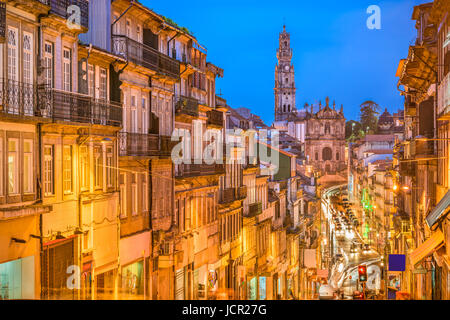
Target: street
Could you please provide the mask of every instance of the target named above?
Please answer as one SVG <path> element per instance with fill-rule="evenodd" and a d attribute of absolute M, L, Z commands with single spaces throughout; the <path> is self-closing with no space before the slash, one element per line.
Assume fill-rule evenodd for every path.
<path fill-rule="evenodd" d="M 339 194 L 347 186 L 337 186 L 329 189 L 323 194 L 322 201 L 322 207 L 327 224 L 330 246 L 332 248 L 329 284 L 336 290 L 343 292 L 346 299 L 351 298 L 354 291 L 358 291 L 362 290 L 362 286 L 358 280 L 358 266 L 363 265 L 367 266 L 368 280 L 366 284 L 366 289 L 375 291 L 380 289 L 381 271 L 381 257 L 372 247 L 364 247 L 365 243 L 355 227 L 355 226 L 345 220 L 346 214 L 338 209 L 331 201 L 331 197 Z M 342 226 L 340 229 L 338 225 Z"/>

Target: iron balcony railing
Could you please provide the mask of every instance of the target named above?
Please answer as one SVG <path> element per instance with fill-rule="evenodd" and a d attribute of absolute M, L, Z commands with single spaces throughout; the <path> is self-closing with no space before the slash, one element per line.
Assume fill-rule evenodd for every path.
<path fill-rule="evenodd" d="M 0 79 L 0 112 L 7 114 L 22 116 L 39 116 L 37 93 L 37 89 L 36 85 L 24 83 L 7 79 Z"/>
<path fill-rule="evenodd" d="M 46 86 L 39 86 L 37 92 L 40 116 L 60 121 L 65 121 L 94 124 L 120 127 L 122 124 L 122 108 L 121 104 L 105 100 L 96 99 L 89 96 L 77 93 L 63 91 L 55 89 L 50 89 Z"/>
<path fill-rule="evenodd" d="M 225 168 L 224 164 L 210 164 L 212 165 L 204 164 L 180 164 L 176 166 L 175 177 L 186 177 L 201 176 L 221 174 L 225 174 Z"/>
<path fill-rule="evenodd" d="M 236 200 L 235 193 L 235 189 L 233 188 L 227 188 L 222 191 L 220 202 L 222 204 L 231 203 L 235 201 Z"/>
<path fill-rule="evenodd" d="M 173 59 L 151 47 L 122 35 L 112 35 L 112 49 L 113 53 L 122 57 L 128 61 L 167 76 L 176 79 L 180 79 L 180 64 L 178 60 Z"/>
<path fill-rule="evenodd" d="M 177 142 L 172 142 L 170 136 L 160 136 L 157 134 L 145 134 L 139 133 L 119 132 L 119 148 L 121 156 L 139 156 L 143 157 L 148 156 L 170 156 L 172 149 Z"/>
<path fill-rule="evenodd" d="M 219 111 L 215 110 L 212 110 L 207 112 L 207 125 L 210 126 L 218 127 L 222 128 L 223 126 L 223 113 Z"/>
<path fill-rule="evenodd" d="M 139 133 L 119 132 L 119 148 L 120 156 L 147 156 L 158 155 L 159 149 L 160 151 L 159 142 L 160 142 L 158 134 L 145 134 Z"/>
<path fill-rule="evenodd" d="M 176 102 L 175 109 L 177 114 L 181 114 L 190 116 L 194 117 L 198 117 L 199 115 L 199 103 L 197 99 L 189 97 L 184 96 L 180 96 L 176 98 Z"/>
<path fill-rule="evenodd" d="M 63 18 L 67 19 L 73 14 L 72 11 L 68 11 L 68 8 L 73 5 L 77 6 L 80 10 L 81 15 L 80 19 L 80 23 L 82 27 L 89 28 L 89 0 L 38 0 L 41 2 L 51 7 L 50 12 Z"/>
<path fill-rule="evenodd" d="M 247 186 L 242 186 L 238 188 L 237 188 L 236 192 L 236 196 L 237 200 L 242 200 L 246 198 L 247 196 Z"/>
<path fill-rule="evenodd" d="M 248 216 L 251 217 L 256 216 L 262 213 L 262 204 L 261 202 L 257 202 L 249 205 L 249 211 Z"/>

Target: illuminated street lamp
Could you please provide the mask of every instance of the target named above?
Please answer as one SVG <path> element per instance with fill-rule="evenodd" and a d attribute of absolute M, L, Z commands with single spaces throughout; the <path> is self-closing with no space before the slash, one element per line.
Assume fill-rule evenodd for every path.
<path fill-rule="evenodd" d="M 426 142 L 427 141 L 450 141 L 450 138 L 428 138 L 422 135 L 419 135 L 415 137 L 415 140 L 418 141 Z"/>

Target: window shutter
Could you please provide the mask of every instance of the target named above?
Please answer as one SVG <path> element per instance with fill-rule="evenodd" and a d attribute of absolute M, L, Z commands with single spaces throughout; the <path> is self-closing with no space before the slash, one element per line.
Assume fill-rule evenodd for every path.
<path fill-rule="evenodd" d="M 88 94 L 88 83 L 87 79 L 88 75 L 87 70 L 87 60 L 85 59 L 81 59 L 78 63 L 78 77 L 79 93 L 84 94 Z"/>

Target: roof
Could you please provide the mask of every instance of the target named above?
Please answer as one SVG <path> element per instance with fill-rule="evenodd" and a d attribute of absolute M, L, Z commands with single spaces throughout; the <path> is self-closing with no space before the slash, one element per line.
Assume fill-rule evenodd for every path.
<path fill-rule="evenodd" d="M 372 149 L 374 150 L 369 150 L 363 152 L 365 153 L 382 154 L 393 154 L 393 150 L 391 149 Z"/>
<path fill-rule="evenodd" d="M 367 135 L 364 137 L 364 141 L 367 142 L 394 142 L 395 138 L 395 136 L 391 134 L 387 135 Z"/>

